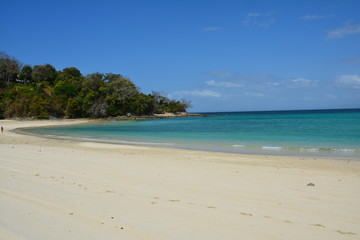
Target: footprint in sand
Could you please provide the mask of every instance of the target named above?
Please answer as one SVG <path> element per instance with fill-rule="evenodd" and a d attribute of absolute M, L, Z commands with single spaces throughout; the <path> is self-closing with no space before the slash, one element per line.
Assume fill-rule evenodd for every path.
<path fill-rule="evenodd" d="M 240 212 L 241 215 L 248 216 L 252 216 L 254 215 L 250 213 Z"/>
<path fill-rule="evenodd" d="M 322 227 L 325 228 L 325 226 L 320 224 L 310 224 L 310 225 L 318 227 Z"/>
<path fill-rule="evenodd" d="M 216 207 L 214 206 L 207 206 L 207 208 L 212 209 L 216 209 Z"/>
<path fill-rule="evenodd" d="M 356 235 L 356 233 L 350 232 L 345 232 L 338 230 L 337 231 L 337 232 L 343 235 Z"/>
<path fill-rule="evenodd" d="M 174 202 L 180 202 L 180 200 L 169 200 L 167 201 Z"/>

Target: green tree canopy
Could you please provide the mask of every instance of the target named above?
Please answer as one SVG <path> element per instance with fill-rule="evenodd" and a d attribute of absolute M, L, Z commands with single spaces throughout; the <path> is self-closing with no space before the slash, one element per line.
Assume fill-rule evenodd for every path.
<path fill-rule="evenodd" d="M 3 87 L 11 85 L 10 84 L 15 82 L 17 78 L 17 76 L 21 68 L 21 63 L 17 60 L 4 52 L 0 52 L 0 87 Z"/>
<path fill-rule="evenodd" d="M 111 81 L 109 81 L 106 87 L 106 92 L 107 96 L 116 98 L 118 100 L 123 100 L 129 97 L 135 96 L 139 93 L 139 89 L 134 83 L 130 81 L 130 79 L 120 76 L 122 75 L 117 75 L 119 76 L 115 78 L 112 76 L 113 77 Z M 105 77 L 105 79 L 106 79 L 109 74 L 108 73 Z"/>
<path fill-rule="evenodd" d="M 74 67 L 68 67 L 70 68 L 65 68 L 63 69 L 63 73 L 65 73 L 67 75 L 71 76 L 75 78 L 78 78 L 82 76 L 81 71 Z"/>
<path fill-rule="evenodd" d="M 88 75 L 84 77 L 78 69 L 74 67 L 65 68 L 61 71 L 57 71 L 51 64 L 37 65 L 33 67 L 26 65 L 22 68 L 20 62 L 4 53 L 0 53 L 0 118 L 5 117 L 35 117 L 39 118 L 58 117 L 68 117 L 72 118 L 85 117 L 103 117 L 125 115 L 129 114 L 136 115 L 142 115 L 167 112 L 184 112 L 191 104 L 185 100 L 179 101 L 169 99 L 166 95 L 156 92 L 149 94 L 141 93 L 139 88 L 128 78 L 120 74 L 110 73 L 105 74 L 96 72 Z"/>
<path fill-rule="evenodd" d="M 32 83 L 32 67 L 28 65 L 25 65 L 21 70 L 21 71 L 18 76 L 19 79 L 22 80 L 24 84 L 27 84 Z"/>
<path fill-rule="evenodd" d="M 104 74 L 100 73 L 97 72 L 97 73 L 90 74 L 86 76 L 84 80 L 82 85 L 82 89 L 86 92 L 90 91 L 91 90 L 97 90 L 105 85 L 104 80 Z"/>
<path fill-rule="evenodd" d="M 45 64 L 43 65 L 38 65 L 34 66 L 32 73 L 32 77 L 36 84 L 37 83 L 39 85 L 41 84 L 46 86 L 47 85 L 52 86 L 57 76 L 57 72 L 55 68 L 51 65 L 49 64 Z"/>
<path fill-rule="evenodd" d="M 58 96 L 62 96 L 66 98 L 68 98 L 76 96 L 78 92 L 76 86 L 70 83 L 64 81 L 60 81 L 55 85 L 54 90 L 54 94 Z"/>

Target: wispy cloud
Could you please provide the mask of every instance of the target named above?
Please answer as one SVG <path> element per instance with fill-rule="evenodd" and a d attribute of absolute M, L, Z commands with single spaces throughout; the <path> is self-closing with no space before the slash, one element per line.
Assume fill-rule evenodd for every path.
<path fill-rule="evenodd" d="M 290 81 L 296 84 L 308 84 L 312 81 L 311 80 L 304 78 L 297 78 L 293 79 Z"/>
<path fill-rule="evenodd" d="M 332 39 L 344 38 L 345 37 L 348 35 L 356 34 L 360 34 L 360 24 L 355 24 L 353 25 L 345 25 L 344 27 L 331 30 L 328 33 L 327 38 Z"/>
<path fill-rule="evenodd" d="M 224 88 L 240 88 L 244 86 L 243 84 L 235 83 L 236 82 L 224 81 L 218 81 L 210 80 L 205 82 L 208 86 Z"/>
<path fill-rule="evenodd" d="M 206 74 L 213 77 L 224 78 L 232 77 L 236 74 L 235 73 L 228 71 L 209 71 L 204 73 Z"/>
<path fill-rule="evenodd" d="M 261 13 L 257 12 L 251 12 L 246 15 L 249 17 L 256 17 L 267 16 L 271 16 L 271 14 L 270 13 L 266 14 Z"/>
<path fill-rule="evenodd" d="M 272 17 L 272 13 L 263 13 L 255 12 L 251 12 L 247 14 L 242 22 L 243 25 L 248 26 L 252 26 L 269 27 L 275 23 L 275 19 Z"/>
<path fill-rule="evenodd" d="M 337 81 L 338 85 L 345 87 L 349 87 L 355 89 L 360 89 L 360 75 L 359 75 L 353 74 L 355 75 L 343 75 L 337 76 L 336 83 Z"/>
<path fill-rule="evenodd" d="M 260 98 L 258 97 L 263 97 L 266 96 L 262 93 L 256 92 L 246 92 L 244 95 L 248 97 L 255 97 Z"/>
<path fill-rule="evenodd" d="M 307 15 L 300 17 L 301 19 L 306 20 L 316 20 L 321 19 L 332 18 L 336 16 L 333 14 L 330 15 Z"/>
<path fill-rule="evenodd" d="M 289 88 L 307 88 L 316 86 L 318 81 L 317 80 L 313 80 L 301 77 L 297 77 L 299 78 L 294 78 L 287 82 L 286 86 Z"/>
<path fill-rule="evenodd" d="M 299 77 L 283 79 L 280 77 L 264 74 L 242 76 L 235 73 L 231 73 L 231 77 L 227 78 L 226 81 L 221 81 L 211 80 L 204 82 L 209 86 L 219 88 L 231 88 L 241 90 L 245 90 L 251 92 L 255 92 L 260 90 L 265 91 L 278 90 L 283 89 L 306 88 L 312 88 L 318 86 L 319 81 L 315 79 L 311 79 L 303 77 Z"/>
<path fill-rule="evenodd" d="M 252 92 L 254 91 L 258 91 L 259 89 L 263 89 L 267 90 L 277 88 L 284 85 L 279 77 L 274 76 L 266 74 L 246 75 L 242 75 L 238 73 L 229 71 L 210 71 L 205 73 L 215 79 L 205 81 L 205 85 L 216 88 L 226 88 Z"/>
<path fill-rule="evenodd" d="M 252 83 L 257 82 L 261 82 L 277 80 L 279 79 L 278 77 L 268 74 L 263 74 L 245 75 L 241 75 L 240 73 L 232 71 L 226 71 L 220 70 L 216 71 L 208 71 L 203 73 L 213 78 L 217 78 L 222 81 L 224 78 L 228 81 L 240 83 L 238 82 L 245 82 L 243 83 L 250 82 Z"/>
<path fill-rule="evenodd" d="M 219 93 L 211 90 L 193 90 L 189 91 L 179 91 L 172 94 L 178 96 L 182 97 L 186 96 L 201 97 L 206 97 L 219 98 L 222 96 Z"/>
<path fill-rule="evenodd" d="M 352 64 L 360 64 L 360 58 L 351 58 L 353 59 L 348 59 L 341 61 L 338 62 L 338 64 L 343 64 L 347 65 Z"/>
<path fill-rule="evenodd" d="M 206 32 L 213 31 L 218 31 L 224 29 L 222 27 L 218 27 L 215 26 L 211 27 L 207 27 L 202 30 Z"/>

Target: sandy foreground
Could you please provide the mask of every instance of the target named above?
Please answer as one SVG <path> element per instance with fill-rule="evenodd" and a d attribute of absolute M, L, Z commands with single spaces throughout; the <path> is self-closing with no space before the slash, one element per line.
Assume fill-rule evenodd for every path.
<path fill-rule="evenodd" d="M 0 239 L 130 239 L 208 240 L 257 239 L 293 240 L 298 239 L 317 240 L 360 239 L 360 161 L 295 157 L 241 155 L 179 150 L 49 139 L 17 134 L 9 131 L 15 128 L 59 124 L 72 124 L 82 122 L 78 120 L 54 121 L 15 121 L 1 120 L 0 124 L 5 130 L 0 136 Z"/>

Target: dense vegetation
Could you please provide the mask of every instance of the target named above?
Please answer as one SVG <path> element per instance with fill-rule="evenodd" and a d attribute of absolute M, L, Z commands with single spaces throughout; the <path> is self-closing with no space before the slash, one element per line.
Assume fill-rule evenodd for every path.
<path fill-rule="evenodd" d="M 132 114 L 133 115 L 148 115 L 156 113 L 173 112 L 185 112 L 190 105 L 186 100 L 178 101 L 169 99 L 162 94 L 155 92 L 148 94 L 141 93 L 139 89 L 130 79 L 119 74 L 107 73 L 94 73 L 83 76 L 77 68 L 73 67 L 66 68 L 61 71 L 57 71 L 52 65 L 48 64 L 31 66 L 27 65 L 23 66 L 19 61 L 3 52 L 0 52 L 0 118 L 28 117 L 43 118 L 55 117 L 59 118 L 64 117 L 69 118 L 92 117 L 106 117 Z"/>

